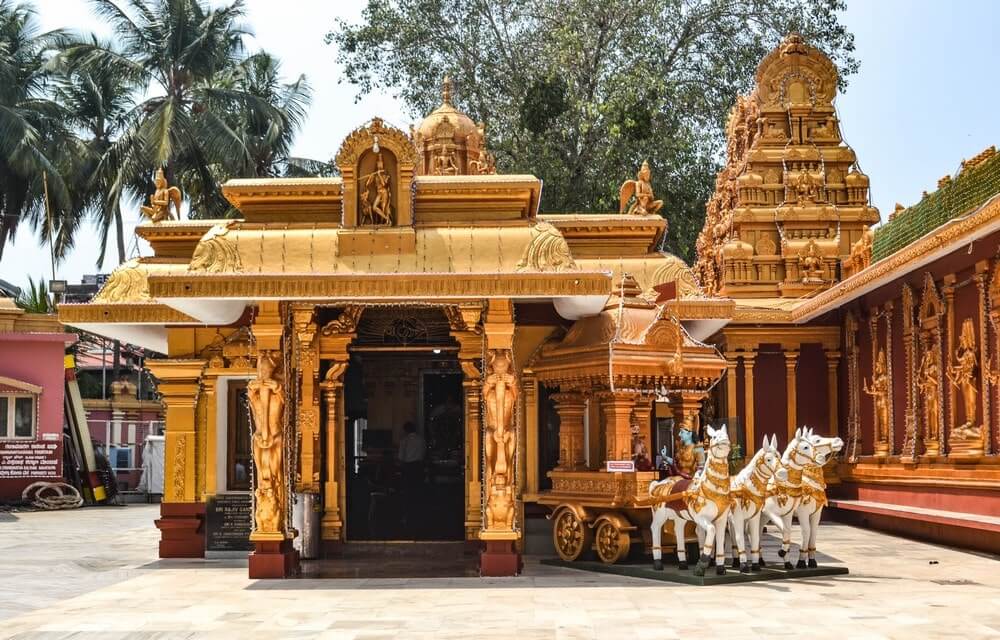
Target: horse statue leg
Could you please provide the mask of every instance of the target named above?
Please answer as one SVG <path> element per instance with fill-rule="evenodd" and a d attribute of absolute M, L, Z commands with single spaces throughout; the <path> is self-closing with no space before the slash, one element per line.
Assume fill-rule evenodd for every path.
<path fill-rule="evenodd" d="M 686 543 L 684 531 L 685 527 L 685 520 L 678 514 L 673 518 L 675 542 L 677 548 L 678 566 L 678 570 L 686 570 L 689 568 L 686 557 Z"/>
<path fill-rule="evenodd" d="M 756 515 L 750 519 L 748 528 L 749 532 L 750 558 L 750 572 L 759 572 L 762 566 L 761 557 L 761 551 L 760 547 L 762 511 L 758 511 Z"/>
<path fill-rule="evenodd" d="M 808 568 L 817 568 L 818 564 L 816 558 L 816 552 L 817 536 L 823 507 L 819 506 L 810 517 L 810 537 L 807 551 L 808 555 Z"/>
<path fill-rule="evenodd" d="M 704 542 L 700 548 L 700 555 L 699 560 L 694 570 L 694 575 L 699 576 L 704 576 L 709 565 L 710 561 L 714 559 L 716 536 L 717 531 L 716 521 L 702 514 L 694 515 L 695 523 L 704 530 Z"/>
<path fill-rule="evenodd" d="M 810 545 L 811 531 L 811 513 L 808 512 L 808 507 L 800 506 L 796 513 L 800 525 L 801 537 L 801 541 L 796 568 L 803 569 L 807 567 L 806 559 Z"/>
<path fill-rule="evenodd" d="M 779 555 L 784 561 L 784 567 L 787 571 L 793 568 L 788 556 L 791 545 L 791 533 L 794 510 L 781 517 L 782 529 L 782 543 Z"/>
<path fill-rule="evenodd" d="M 663 568 L 661 542 L 662 532 L 662 528 L 666 520 L 666 513 L 667 509 L 665 505 L 653 510 L 652 521 L 650 526 L 652 542 L 653 569 L 662 572 Z"/>
<path fill-rule="evenodd" d="M 729 509 L 727 509 L 714 521 L 715 531 L 715 536 L 714 547 L 716 559 L 716 575 L 724 575 L 726 571 L 725 552 L 725 537 L 728 520 Z"/>
<path fill-rule="evenodd" d="M 738 557 L 734 556 L 733 561 L 733 569 L 739 569 L 741 573 L 750 573 L 750 566 L 748 560 L 746 545 L 746 524 L 745 515 L 741 509 L 737 507 L 732 510 L 729 518 L 730 522 L 730 526 L 734 536 L 738 552 Z"/>

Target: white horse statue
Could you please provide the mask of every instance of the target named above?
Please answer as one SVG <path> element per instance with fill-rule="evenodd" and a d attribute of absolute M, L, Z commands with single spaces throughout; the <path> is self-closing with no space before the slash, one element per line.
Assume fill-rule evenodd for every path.
<path fill-rule="evenodd" d="M 780 454 L 777 448 L 776 437 L 772 435 L 770 440 L 765 435 L 761 446 L 749 462 L 731 481 L 731 507 L 729 515 L 729 530 L 738 550 L 738 562 L 734 555 L 734 568 L 738 567 L 742 573 L 757 572 L 761 570 L 760 555 L 761 520 L 769 482 L 774 478 L 781 482 L 787 481 L 788 471 L 782 467 Z M 748 563 L 746 541 L 749 536 L 750 541 L 749 558 Z"/>
<path fill-rule="evenodd" d="M 784 480 L 774 477 L 768 482 L 767 495 L 763 508 L 764 513 L 782 530 L 782 545 L 778 555 L 785 559 L 791 544 L 791 531 L 792 521 L 802 502 L 804 488 L 803 471 L 809 465 L 817 465 L 821 467 L 826 461 L 826 454 L 816 451 L 806 430 L 799 428 L 783 453 L 781 463 L 787 474 Z M 810 535 L 809 518 L 799 519 L 804 541 L 808 541 Z M 793 568 L 790 562 L 785 560 L 785 569 Z M 759 564 L 765 564 L 762 555 Z M 760 527 L 765 524 L 761 518 Z"/>
<path fill-rule="evenodd" d="M 710 440 L 707 450 L 706 466 L 691 479 L 676 476 L 650 483 L 649 490 L 651 499 L 652 519 L 651 528 L 654 569 L 663 570 L 661 543 L 662 528 L 668 519 L 673 520 L 677 551 L 680 569 L 687 569 L 684 529 L 686 522 L 694 522 L 699 530 L 699 542 L 703 541 L 700 558 L 694 570 L 695 575 L 703 576 L 714 553 L 716 562 L 716 573 L 722 576 L 725 572 L 724 551 L 724 540 L 727 518 L 730 507 L 730 481 L 728 461 L 730 450 L 730 443 L 725 424 L 717 431 L 709 426 L 707 430 Z"/>
<path fill-rule="evenodd" d="M 827 503 L 825 482 L 822 464 L 807 464 L 803 471 L 802 497 L 796 511 L 796 516 L 802 528 L 802 541 L 796 568 L 814 568 L 818 566 L 815 558 L 817 533 L 822 512 Z M 824 457 L 827 464 L 831 460 L 843 449 L 844 443 L 840 437 L 825 437 L 814 434 L 812 428 L 804 433 L 813 447 L 814 452 Z"/>

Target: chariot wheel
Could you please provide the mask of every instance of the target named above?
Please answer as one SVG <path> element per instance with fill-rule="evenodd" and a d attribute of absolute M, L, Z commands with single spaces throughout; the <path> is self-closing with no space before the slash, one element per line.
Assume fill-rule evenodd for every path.
<path fill-rule="evenodd" d="M 606 564 L 615 564 L 627 556 L 629 552 L 631 542 L 628 532 L 622 530 L 613 522 L 606 520 L 597 527 L 596 540 L 596 551 L 600 560 Z"/>
<path fill-rule="evenodd" d="M 574 510 L 567 508 L 560 511 L 556 517 L 553 526 L 553 542 L 559 557 L 564 561 L 571 562 L 576 560 L 591 546 L 593 533 L 591 529 L 583 522 Z"/>

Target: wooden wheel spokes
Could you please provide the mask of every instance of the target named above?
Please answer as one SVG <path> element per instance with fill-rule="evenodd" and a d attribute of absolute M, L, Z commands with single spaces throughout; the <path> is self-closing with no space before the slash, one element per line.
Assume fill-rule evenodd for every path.
<path fill-rule="evenodd" d="M 575 512 L 570 509 L 564 509 L 557 517 L 553 526 L 553 537 L 554 545 L 561 559 L 565 561 L 574 561 L 579 558 L 586 549 L 590 546 L 592 533 L 590 529 L 581 520 Z"/>
<path fill-rule="evenodd" d="M 630 546 L 630 538 L 628 533 L 622 530 L 612 522 L 606 520 L 599 525 L 596 536 L 596 549 L 598 557 L 606 564 L 614 564 L 627 556 Z"/>

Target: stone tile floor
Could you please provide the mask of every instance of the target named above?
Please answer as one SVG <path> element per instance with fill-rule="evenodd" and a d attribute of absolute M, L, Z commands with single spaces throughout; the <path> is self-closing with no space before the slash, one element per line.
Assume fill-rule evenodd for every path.
<path fill-rule="evenodd" d="M 529 557 L 524 577 L 512 579 L 444 578 L 249 581 L 242 560 L 157 561 L 156 506 L 135 505 L 50 513 L 0 513 L 0 638 L 101 638 L 326 638 L 348 640 L 473 638 L 480 640 L 610 638 L 658 639 L 685 638 L 1000 638 L 1000 564 L 995 557 L 971 554 L 836 524 L 823 524 L 819 547 L 849 566 L 852 574 L 845 577 L 711 587 L 693 587 L 543 566 Z"/>

